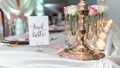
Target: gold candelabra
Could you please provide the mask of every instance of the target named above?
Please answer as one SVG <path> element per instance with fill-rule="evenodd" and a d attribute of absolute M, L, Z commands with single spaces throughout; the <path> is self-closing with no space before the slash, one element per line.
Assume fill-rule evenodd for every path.
<path fill-rule="evenodd" d="M 106 56 L 100 51 L 96 49 L 91 47 L 87 44 L 86 45 L 85 39 L 86 41 L 85 35 L 87 30 L 86 29 L 86 17 L 87 17 L 89 12 L 88 7 L 86 0 L 81 0 L 79 4 L 77 6 L 77 13 L 79 17 L 78 25 L 79 23 L 79 28 L 77 32 L 78 32 L 77 37 L 76 41 L 77 39 L 77 44 L 74 46 L 76 47 L 70 48 L 69 47 L 60 52 L 59 56 L 60 55 L 62 57 L 67 57 L 69 55 L 79 60 L 97 60 L 102 58 Z"/>

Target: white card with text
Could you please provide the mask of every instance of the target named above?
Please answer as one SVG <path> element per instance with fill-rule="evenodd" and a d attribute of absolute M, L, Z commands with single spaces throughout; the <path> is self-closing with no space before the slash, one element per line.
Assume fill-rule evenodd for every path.
<path fill-rule="evenodd" d="M 48 20 L 48 16 L 32 16 L 28 17 L 29 31 L 29 45 L 31 46 L 44 45 L 49 45 L 49 33 Z"/>

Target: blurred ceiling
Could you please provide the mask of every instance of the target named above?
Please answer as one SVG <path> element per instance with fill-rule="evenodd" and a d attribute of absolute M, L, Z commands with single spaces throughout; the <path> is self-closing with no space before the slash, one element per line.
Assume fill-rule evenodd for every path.
<path fill-rule="evenodd" d="M 67 0 L 44 0 L 44 4 L 45 12 L 46 15 L 52 15 L 58 13 L 63 13 L 63 7 L 67 6 L 68 4 Z"/>

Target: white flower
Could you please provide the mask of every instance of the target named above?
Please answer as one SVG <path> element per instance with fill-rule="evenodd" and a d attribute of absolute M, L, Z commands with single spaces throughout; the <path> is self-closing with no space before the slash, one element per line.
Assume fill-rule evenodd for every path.
<path fill-rule="evenodd" d="M 77 6 L 75 5 L 71 5 L 66 7 L 67 11 L 67 14 L 74 15 L 76 14 Z"/>
<path fill-rule="evenodd" d="M 102 5 L 90 5 L 95 8 L 99 11 L 100 15 L 102 13 L 106 13 L 104 12 L 108 11 L 108 6 Z"/>
<path fill-rule="evenodd" d="M 100 13 L 98 14 L 105 13 L 107 10 L 108 12 L 108 6 L 102 5 L 91 5 L 90 7 L 94 8 L 95 9 Z M 65 11 L 67 11 L 66 14 L 73 15 L 75 15 L 77 11 L 77 6 L 75 5 L 71 5 L 66 7 L 64 8 L 66 8 Z M 90 12 L 93 13 L 94 13 L 94 11 Z M 90 10 L 90 9 L 89 8 L 89 10 Z M 97 14 L 97 13 L 96 12 L 96 14 Z"/>

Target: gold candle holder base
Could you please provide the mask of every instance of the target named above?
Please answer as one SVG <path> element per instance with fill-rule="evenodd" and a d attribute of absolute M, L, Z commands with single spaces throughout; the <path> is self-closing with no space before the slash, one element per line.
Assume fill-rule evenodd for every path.
<path fill-rule="evenodd" d="M 59 55 L 62 57 L 67 58 L 72 57 L 74 59 L 86 61 L 89 60 L 98 60 L 105 57 L 105 54 L 98 50 L 93 48 L 85 47 L 83 47 L 87 45 L 78 45 L 72 48 L 67 48 L 60 52 Z"/>

